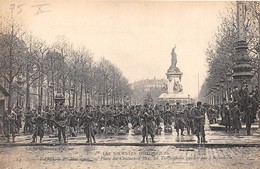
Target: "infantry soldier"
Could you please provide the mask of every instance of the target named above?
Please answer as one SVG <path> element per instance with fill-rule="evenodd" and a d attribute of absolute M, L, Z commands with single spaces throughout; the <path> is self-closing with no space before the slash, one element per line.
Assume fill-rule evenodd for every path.
<path fill-rule="evenodd" d="M 177 102 L 177 106 L 174 112 L 175 120 L 175 124 L 174 126 L 176 130 L 177 134 L 178 137 L 179 135 L 179 130 L 181 130 L 181 134 L 183 137 L 184 133 L 183 134 L 185 125 L 184 119 L 184 115 L 183 110 L 182 110 L 179 102 Z"/>
<path fill-rule="evenodd" d="M 132 128 L 133 129 L 138 126 L 140 126 L 140 122 L 139 111 L 141 111 L 137 108 L 133 107 L 131 111 L 132 116 L 131 120 Z"/>
<path fill-rule="evenodd" d="M 105 127 L 110 127 L 114 126 L 114 120 L 115 122 L 114 118 L 115 112 L 116 109 L 111 106 L 109 107 L 108 107 L 106 112 L 105 113 L 105 123 L 106 123 Z"/>
<path fill-rule="evenodd" d="M 126 127 L 128 124 L 128 120 L 127 122 L 128 115 L 126 111 L 121 108 L 119 108 L 115 117 L 116 117 L 116 119 L 117 127 L 121 128 L 122 127 Z"/>
<path fill-rule="evenodd" d="M 205 113 L 201 106 L 202 106 L 202 103 L 201 102 L 197 102 L 197 106 L 192 108 L 191 111 L 194 121 L 194 128 L 196 135 L 198 139 L 198 141 L 196 142 L 201 143 L 199 142 L 204 143 L 202 142 L 206 143 L 205 136 L 205 132 L 204 128 L 205 122 Z M 201 140 L 200 138 L 200 134 L 202 135 Z"/>
<path fill-rule="evenodd" d="M 59 143 L 61 143 L 61 134 L 63 137 L 64 143 L 67 143 L 66 137 L 66 133 L 67 117 L 66 112 L 64 111 L 62 107 L 59 107 L 61 108 L 57 110 L 55 119 L 57 124 L 58 129 L 58 133 Z"/>
<path fill-rule="evenodd" d="M 102 109 L 98 106 L 96 107 L 94 107 L 93 112 L 96 116 L 96 121 L 98 126 L 97 127 L 98 133 L 99 135 L 104 127 L 105 123 L 105 114 L 103 109 Z"/>
<path fill-rule="evenodd" d="M 193 126 L 191 114 L 191 109 L 190 111 L 191 107 L 191 104 L 188 104 L 185 108 L 183 112 L 184 112 L 184 116 L 185 124 L 187 129 L 187 133 L 189 136 L 191 132 L 192 133 L 194 132 L 193 130 Z"/>
<path fill-rule="evenodd" d="M 20 129 L 21 127 L 22 129 L 22 111 L 20 107 L 17 107 L 17 113 L 16 111 L 17 116 L 16 125 L 17 129 L 17 133 L 19 133 Z"/>
<path fill-rule="evenodd" d="M 92 144 L 91 136 L 92 138 L 94 143 L 96 143 L 95 139 L 94 124 L 94 118 L 93 113 L 88 109 L 90 108 L 88 108 L 84 115 L 80 124 L 81 127 L 83 124 L 85 134 L 86 134 L 87 139 L 86 143 L 87 143 L 91 142 Z"/>
<path fill-rule="evenodd" d="M 68 118 L 69 120 L 68 119 L 69 125 L 69 127 L 71 134 L 72 137 L 76 137 L 77 136 L 76 133 L 76 128 L 78 124 L 78 122 L 76 114 L 77 114 L 76 111 L 72 110 L 72 112 L 71 110 Z"/>
<path fill-rule="evenodd" d="M 25 113 L 25 118 L 24 131 L 25 135 L 27 132 L 31 132 L 33 127 L 32 123 L 32 119 L 33 115 L 31 109 L 30 111 L 30 107 L 27 107 L 27 111 Z"/>
<path fill-rule="evenodd" d="M 16 128 L 16 123 L 15 125 L 16 120 L 17 116 L 16 118 L 16 113 L 10 110 L 12 109 L 10 108 L 4 113 L 3 117 L 3 121 L 4 133 L 7 139 L 7 142 L 10 142 L 10 135 L 12 135 L 12 139 L 14 143 L 15 138 Z"/>
<path fill-rule="evenodd" d="M 40 113 L 39 111 L 38 113 L 34 119 L 33 120 L 34 125 L 35 123 L 35 127 L 33 133 L 32 140 L 33 138 L 32 143 L 38 142 L 35 140 L 37 140 L 37 136 L 41 137 L 40 138 L 40 143 L 42 143 L 42 139 L 44 135 L 44 120 L 45 120 L 43 116 Z"/>
<path fill-rule="evenodd" d="M 166 105 L 164 114 L 163 115 L 163 119 L 165 127 L 167 125 L 172 125 L 172 114 L 171 109 L 169 105 L 170 104 Z"/>
<path fill-rule="evenodd" d="M 52 132 L 54 132 L 54 112 L 53 108 L 49 109 L 49 108 L 47 105 L 45 109 L 47 121 L 47 125 Z"/>
<path fill-rule="evenodd" d="M 142 139 L 141 143 L 144 143 L 146 138 L 147 144 L 148 142 L 148 134 L 150 134 L 152 139 L 152 143 L 155 143 L 154 136 L 154 127 L 153 122 L 155 121 L 154 117 L 151 113 L 151 110 L 150 112 L 147 104 L 146 106 L 145 104 L 144 109 L 140 117 L 142 118 L 142 122 L 143 126 L 142 134 L 143 140 Z"/>

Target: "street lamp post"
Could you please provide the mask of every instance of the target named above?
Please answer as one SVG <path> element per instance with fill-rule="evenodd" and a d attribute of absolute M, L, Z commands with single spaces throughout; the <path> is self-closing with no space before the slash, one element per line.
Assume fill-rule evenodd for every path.
<path fill-rule="evenodd" d="M 253 76 L 252 71 L 251 73 L 252 67 L 249 63 L 251 60 L 249 56 L 248 55 L 248 50 L 247 52 L 248 46 L 246 40 L 246 34 L 244 26 L 245 16 L 245 3 L 242 1 L 237 1 L 237 9 L 238 23 L 238 38 L 236 42 L 235 51 L 236 53 L 235 64 L 233 68 L 233 72 L 234 72 L 232 76 L 237 85 L 242 85 L 242 83 L 243 81 L 250 82 Z"/>

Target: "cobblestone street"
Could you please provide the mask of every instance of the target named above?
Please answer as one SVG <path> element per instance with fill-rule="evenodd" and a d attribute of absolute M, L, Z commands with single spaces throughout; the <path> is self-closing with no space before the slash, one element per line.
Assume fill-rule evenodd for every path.
<path fill-rule="evenodd" d="M 140 144 L 141 136 L 133 136 L 130 130 L 129 135 L 97 136 L 97 141 L 96 145 L 89 145 L 85 144 L 86 139 L 84 135 L 80 135 L 77 137 L 69 137 L 69 145 L 58 144 L 58 138 L 50 138 L 46 135 L 42 143 L 49 146 L 45 146 L 38 144 L 30 144 L 31 139 L 31 135 L 21 135 L 16 138 L 16 142 L 8 144 L 1 143 L 0 154 L 0 164 L 1 168 L 19 169 L 36 168 L 42 169 L 47 168 L 62 168 L 66 165 L 66 168 L 105 168 L 120 168 L 124 167 L 129 168 L 148 168 L 150 169 L 157 168 L 232 168 L 236 169 L 239 168 L 243 169 L 247 168 L 254 169 L 258 169 L 260 165 L 260 157 L 259 150 L 260 137 L 256 135 L 254 130 L 252 135 L 248 137 L 243 129 L 239 134 L 227 133 L 223 131 L 212 131 L 206 126 L 206 132 L 208 144 L 196 146 L 196 136 L 187 136 L 177 137 L 175 132 L 169 135 L 163 133 L 159 136 L 156 136 L 156 142 L 157 146 L 133 146 L 128 144 Z M 118 143 L 119 146 L 110 146 L 114 143 Z M 240 145 L 235 147 L 234 143 Z M 246 146 L 254 144 L 257 146 Z M 108 147 L 105 143 L 110 144 Z M 167 146 L 162 144 L 170 144 Z"/>
<path fill-rule="evenodd" d="M 260 159 L 259 147 L 243 147 L 221 148 L 206 148 L 202 147 L 198 148 L 178 148 L 171 146 L 153 147 L 155 146 L 143 147 L 116 146 L 110 147 L 104 146 L 60 146 L 50 147 L 46 146 L 38 147 L 31 146 L 29 147 L 19 147 L 1 148 L 0 153 L 1 163 L 0 161 L 1 168 L 17 169 L 38 168 L 40 169 L 45 168 L 62 168 L 66 166 L 66 168 L 102 168 L 106 167 L 107 169 L 112 168 L 147 168 L 151 169 L 158 168 L 235 168 L 245 169 L 246 168 L 255 169 L 259 168 L 260 164 L 259 157 Z M 4 155 L 8 153 L 8 156 Z"/>
<path fill-rule="evenodd" d="M 260 139 L 259 135 L 255 134 L 255 130 L 258 126 L 255 124 L 253 129 L 251 130 L 252 134 L 250 136 L 246 136 L 246 132 L 245 128 L 241 129 L 240 133 L 236 133 L 221 131 L 212 131 L 209 127 L 208 120 L 205 126 L 206 138 L 208 144 L 260 144 Z M 187 135 L 187 131 L 184 132 L 184 136 L 177 136 L 174 129 L 172 134 L 165 134 L 163 129 L 161 135 L 156 135 L 155 138 L 156 143 L 161 144 L 159 143 L 172 144 L 197 144 L 197 139 L 195 135 Z M 131 129 L 127 135 L 97 135 L 96 138 L 97 144 L 108 143 L 140 143 L 142 137 L 139 135 L 134 135 Z M 16 138 L 14 144 L 29 144 L 32 140 L 32 135 L 25 135 L 21 133 Z M 81 134 L 76 137 L 68 137 L 68 143 L 77 144 L 81 144 L 86 143 L 86 136 L 83 134 Z M 44 144 L 58 144 L 58 137 L 50 138 L 48 134 L 45 134 L 43 141 Z M 4 144 L 5 140 L 0 139 L 0 144 Z M 128 126 L 131 128 L 131 125 Z M 9 143 L 12 144 L 14 143 Z"/>

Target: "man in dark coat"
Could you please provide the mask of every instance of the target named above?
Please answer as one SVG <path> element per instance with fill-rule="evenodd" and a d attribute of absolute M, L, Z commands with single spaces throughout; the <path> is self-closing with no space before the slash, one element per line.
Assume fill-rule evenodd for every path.
<path fill-rule="evenodd" d="M 29 132 L 31 133 L 31 132 L 33 128 L 32 120 L 33 114 L 31 110 L 30 111 L 30 107 L 27 107 L 27 111 L 26 111 L 24 116 L 25 116 L 24 132 L 25 134 Z"/>
<path fill-rule="evenodd" d="M 231 118 L 229 106 L 231 105 L 227 104 L 226 105 L 222 110 L 223 116 L 223 124 L 225 127 L 225 131 L 228 132 L 226 131 L 231 131 Z"/>
<path fill-rule="evenodd" d="M 247 108 L 248 104 L 249 106 L 248 100 L 249 102 L 249 95 L 247 85 L 245 82 L 242 86 L 240 91 L 239 92 L 240 97 L 241 97 L 239 105 L 241 107 L 239 107 L 241 111 L 241 112 L 245 112 Z"/>
<path fill-rule="evenodd" d="M 248 104 L 251 104 L 252 105 L 252 109 L 253 115 L 254 120 L 256 120 L 256 115 L 258 107 L 258 102 L 255 95 L 255 92 L 253 92 L 249 94 Z"/>
<path fill-rule="evenodd" d="M 179 102 L 177 102 L 177 106 L 174 112 L 175 121 L 175 125 L 174 126 L 176 130 L 177 134 L 178 137 L 179 135 L 179 130 L 181 130 L 181 134 L 183 137 L 184 133 L 183 134 L 185 125 L 184 117 L 184 113 Z"/>
<path fill-rule="evenodd" d="M 244 115 L 242 119 L 242 122 L 245 123 L 246 123 L 247 136 L 248 135 L 250 135 L 251 125 L 253 122 L 254 124 L 254 118 L 252 109 L 252 105 L 250 104 L 251 105 L 247 106 L 247 108 L 244 113 Z"/>
<path fill-rule="evenodd" d="M 61 134 L 63 137 L 64 143 L 67 143 L 66 136 L 66 131 L 67 119 L 67 115 L 65 111 L 64 112 L 63 108 L 59 108 L 61 109 L 56 110 L 56 113 L 55 120 L 57 124 L 58 130 L 58 135 L 59 143 L 61 143 Z"/>
<path fill-rule="evenodd" d="M 154 136 L 154 128 L 155 120 L 154 116 L 153 116 L 151 111 L 149 111 L 149 109 L 147 105 L 146 106 L 145 104 L 144 109 L 141 115 L 140 116 L 141 120 L 142 118 L 142 124 L 143 128 L 142 133 L 143 141 L 142 139 L 141 143 L 144 143 L 146 138 L 147 144 L 148 142 L 148 134 L 150 134 L 152 139 L 152 143 L 155 143 Z"/>
<path fill-rule="evenodd" d="M 190 135 L 192 133 L 194 133 L 193 122 L 192 116 L 191 115 L 191 111 L 192 105 L 190 104 L 188 104 L 185 108 L 183 112 L 184 112 L 184 116 L 185 124 L 187 130 L 187 134 Z"/>
<path fill-rule="evenodd" d="M 236 102 L 240 103 L 241 98 L 239 94 L 239 90 L 237 86 L 235 86 L 233 92 L 232 91 L 233 101 Z"/>
<path fill-rule="evenodd" d="M 76 128 L 78 124 L 77 114 L 75 110 L 74 112 L 73 110 L 69 112 L 69 115 L 68 120 L 70 132 L 72 137 L 76 137 L 77 136 L 76 133 Z"/>
<path fill-rule="evenodd" d="M 54 131 L 54 123 L 55 125 L 54 120 L 54 110 L 52 109 L 48 109 L 50 108 L 46 106 L 45 110 L 46 114 L 47 121 L 47 125 L 49 128 L 49 130 L 50 128 L 53 134 Z"/>
<path fill-rule="evenodd" d="M 204 125 L 205 127 L 205 112 L 203 108 L 202 109 L 202 104 L 201 102 L 197 102 L 197 106 L 192 108 L 191 111 L 192 117 L 193 115 L 194 123 L 194 127 L 195 133 L 198 139 L 197 143 L 206 143 L 205 134 Z M 201 139 L 200 136 L 200 135 L 202 135 Z"/>
<path fill-rule="evenodd" d="M 16 113 L 11 110 L 11 108 L 8 109 L 8 110 L 4 112 L 3 117 L 3 127 L 5 136 L 7 139 L 6 143 L 7 142 L 10 142 L 10 135 L 12 136 L 13 142 L 15 141 L 16 125 L 15 123 L 17 118 Z"/>
<path fill-rule="evenodd" d="M 95 136 L 94 123 L 94 119 L 95 119 L 93 114 L 89 109 L 87 110 L 86 111 L 80 124 L 81 127 L 83 124 L 84 130 L 84 131 L 86 135 L 87 140 L 86 143 L 90 143 L 88 142 L 92 143 L 92 140 L 93 138 L 93 142 L 96 143 Z M 90 138 L 92 137 L 92 139 Z"/>
<path fill-rule="evenodd" d="M 35 124 L 32 138 L 32 140 L 33 138 L 32 143 L 35 143 L 37 139 L 37 136 L 41 137 L 40 138 L 40 143 L 42 143 L 42 139 L 44 135 L 44 124 L 45 118 L 40 113 L 33 119 L 33 123 Z"/>
<path fill-rule="evenodd" d="M 17 129 L 17 133 L 19 133 L 20 129 L 21 127 L 22 129 L 22 110 L 19 106 L 17 109 L 16 115 L 17 113 L 16 125 Z"/>
<path fill-rule="evenodd" d="M 238 104 L 236 103 L 232 104 L 235 106 L 229 111 L 231 112 L 232 126 L 233 132 L 235 132 L 239 133 L 240 125 L 241 127 L 240 116 L 240 111 L 238 107 Z"/>

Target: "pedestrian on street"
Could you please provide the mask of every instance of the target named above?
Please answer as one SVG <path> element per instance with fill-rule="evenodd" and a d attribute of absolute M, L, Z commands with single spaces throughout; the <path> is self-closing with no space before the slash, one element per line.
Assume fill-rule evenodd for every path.
<path fill-rule="evenodd" d="M 227 105 L 222 109 L 223 113 L 223 125 L 225 125 L 225 129 L 226 133 L 228 130 L 230 133 L 231 129 L 231 117 L 230 113 L 229 104 L 225 104 Z"/>
<path fill-rule="evenodd" d="M 254 117 L 251 103 L 248 107 L 247 105 L 247 109 L 245 110 L 242 122 L 245 123 L 246 123 L 246 127 L 247 135 L 250 135 L 251 128 L 251 124 L 254 123 Z"/>
<path fill-rule="evenodd" d="M 241 116 L 240 111 L 238 107 L 238 103 L 236 102 L 233 103 L 234 107 L 230 110 L 231 114 L 232 127 L 234 134 L 235 132 L 239 133 L 240 125 L 241 127 L 240 114 Z"/>

